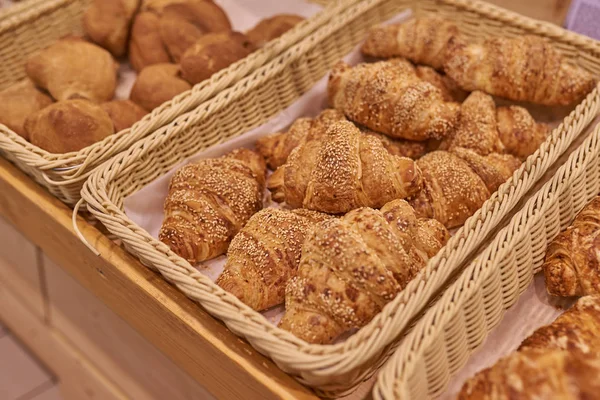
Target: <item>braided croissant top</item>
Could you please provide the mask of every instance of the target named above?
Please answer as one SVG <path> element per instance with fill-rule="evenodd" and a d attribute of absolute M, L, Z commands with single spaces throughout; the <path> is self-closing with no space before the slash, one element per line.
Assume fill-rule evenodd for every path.
<path fill-rule="evenodd" d="M 159 233 L 159 239 L 170 247 L 172 251 L 192 263 L 196 263 L 213 258 L 224 253 L 233 237 L 252 215 L 261 209 L 266 166 L 261 156 L 247 149 L 238 149 L 222 157 L 213 159 L 204 159 L 180 168 L 171 179 L 168 194 L 164 205 L 165 217 Z"/>
<path fill-rule="evenodd" d="M 279 326 L 310 343 L 330 343 L 340 335 L 354 328 L 360 328 L 366 324 L 412 280 L 417 273 L 426 263 L 449 239 L 448 231 L 437 221 L 417 218 L 406 201 L 396 200 L 385 205 L 380 211 L 369 208 L 356 209 L 339 219 L 333 219 L 316 226 L 305 240 L 297 276 L 289 281 L 286 291 L 286 312 Z"/>
<path fill-rule="evenodd" d="M 289 279 L 295 275 L 299 264 L 302 245 L 307 234 L 318 223 L 333 218 L 329 215 L 304 209 L 298 209 L 290 211 L 271 208 L 267 208 L 256 213 L 233 239 L 228 249 L 227 260 L 224 270 L 215 283 L 238 297 L 241 301 L 257 311 L 266 309 L 284 302 L 285 288 Z"/>
<path fill-rule="evenodd" d="M 593 199 L 577 216 L 570 227 L 556 237 L 547 248 L 545 261 L 542 267 L 544 271 L 548 293 L 558 296 L 579 296 L 591 294 L 600 294 L 600 196 Z"/>
<path fill-rule="evenodd" d="M 359 207 L 366 206 L 378 208 L 389 201 L 410 196 L 421 188 L 421 174 L 414 161 L 410 159 L 393 156 L 386 151 L 381 141 L 372 136 L 364 135 L 351 122 L 341 121 L 331 125 L 325 136 L 303 143 L 292 152 L 286 163 L 270 177 L 268 184 L 275 201 L 284 201 L 293 208 L 301 207 L 334 214 L 343 213 Z"/>
<path fill-rule="evenodd" d="M 534 36 L 526 36 L 517 38 L 490 38 L 481 43 L 465 44 L 462 40 L 452 39 L 449 45 L 444 71 L 462 88 L 469 91 L 481 90 L 487 93 L 517 101 L 525 101 L 546 105 L 569 105 L 579 100 L 594 88 L 596 82 L 592 75 L 580 67 L 569 64 L 555 48 L 541 38 Z"/>
<path fill-rule="evenodd" d="M 445 136 L 454 129 L 458 117 L 459 107 L 458 103 L 444 101 L 442 92 L 436 87 L 418 77 L 414 66 L 408 61 L 401 58 L 369 64 L 360 64 L 354 67 L 341 62 L 333 67 L 328 84 L 328 93 L 329 103 L 335 108 L 341 111 L 351 120 L 373 130 L 397 138 L 422 141 L 432 138 L 439 139 Z"/>

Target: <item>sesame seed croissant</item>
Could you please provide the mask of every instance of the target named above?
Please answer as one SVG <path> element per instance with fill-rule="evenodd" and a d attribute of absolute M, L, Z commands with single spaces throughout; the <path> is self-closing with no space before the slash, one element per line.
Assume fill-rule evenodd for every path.
<path fill-rule="evenodd" d="M 480 43 L 467 44 L 459 40 L 452 39 L 449 44 L 444 70 L 461 88 L 468 91 L 481 90 L 489 94 L 517 101 L 524 101 L 545 105 L 569 105 L 581 99 L 594 88 L 596 82 L 593 76 L 581 67 L 571 64 L 550 44 L 535 35 L 516 38 L 495 37 Z"/>
<path fill-rule="evenodd" d="M 254 215 L 233 239 L 228 250 L 226 264 L 222 273 L 215 282 L 225 290 L 233 294 L 246 304 L 255 310 L 260 311 L 283 303 L 285 296 L 285 288 L 289 279 L 296 274 L 300 259 L 301 249 L 306 235 L 318 223 L 333 218 L 326 214 L 304 209 L 287 210 L 268 208 L 260 211 Z"/>
<path fill-rule="evenodd" d="M 326 135 L 314 140 L 307 141 L 293 150 L 286 163 L 282 166 L 269 178 L 268 187 L 272 192 L 273 201 L 284 201 L 293 208 L 300 207 L 333 214 L 345 213 L 353 209 L 365 206 L 377 208 L 392 200 L 407 197 L 417 192 L 421 187 L 421 172 L 413 160 L 389 154 L 380 140 L 372 136 L 363 134 L 349 121 L 341 121 L 331 125 L 327 131 Z"/>
<path fill-rule="evenodd" d="M 577 216 L 571 225 L 551 242 L 547 248 L 545 261 L 542 267 L 545 275 L 547 292 L 552 295 L 568 297 L 595 294 L 600 294 L 600 196 L 594 198 Z"/>
<path fill-rule="evenodd" d="M 192 263 L 196 263 L 210 259 L 225 253 L 231 240 L 252 215 L 262 209 L 262 199 L 264 187 L 266 166 L 261 156 L 254 152 L 246 149 L 238 149 L 220 158 L 204 159 L 192 164 L 185 165 L 176 172 L 171 179 L 168 194 L 164 205 L 165 217 L 159 233 L 159 239 L 170 247 L 172 251 Z"/>
<path fill-rule="evenodd" d="M 419 217 L 435 218 L 448 228 L 460 227 L 469 217 L 475 213 L 498 187 L 508 179 L 521 162 L 510 155 L 491 153 L 484 157 L 470 150 L 462 148 L 456 148 L 449 152 L 440 150 L 429 153 L 419 159 L 417 163 L 423 174 L 423 189 L 409 200 Z"/>
<path fill-rule="evenodd" d="M 380 132 L 392 137 L 421 141 L 432 139 L 441 139 L 454 129 L 458 117 L 459 107 L 458 103 L 444 101 L 442 92 L 432 84 L 419 78 L 414 66 L 408 61 L 401 58 L 369 64 L 362 64 L 352 67 L 341 61 L 333 67 L 328 84 L 328 96 L 330 105 L 341 111 L 351 120 L 375 131 Z"/>
<path fill-rule="evenodd" d="M 424 64 L 440 70 L 445 60 L 446 50 L 449 40 L 459 34 L 458 26 L 448 20 L 440 18 L 427 18 L 416 18 L 400 24 L 381 26 L 372 29 L 366 39 L 361 49 L 362 53 L 368 56 L 381 58 L 404 57 L 418 64 Z"/>
<path fill-rule="evenodd" d="M 297 276 L 289 281 L 286 290 L 286 311 L 279 326 L 307 342 L 323 344 L 331 343 L 342 334 L 365 325 L 413 279 L 429 258 L 436 254 L 449 238 L 449 232 L 437 221 L 417 218 L 412 208 L 403 200 L 394 200 L 379 210 L 364 207 L 350 212 L 340 219 L 334 219 L 321 223 L 309 234 L 304 243 Z"/>

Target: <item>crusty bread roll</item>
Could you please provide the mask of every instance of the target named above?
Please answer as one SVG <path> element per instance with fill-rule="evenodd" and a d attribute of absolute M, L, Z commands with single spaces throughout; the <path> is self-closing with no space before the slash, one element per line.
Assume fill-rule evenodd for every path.
<path fill-rule="evenodd" d="M 162 63 L 149 66 L 143 69 L 137 78 L 130 95 L 130 99 L 145 109 L 149 111 L 169 100 L 178 94 L 191 89 L 191 85 L 181 78 L 179 65 L 167 63 Z"/>
<path fill-rule="evenodd" d="M 84 99 L 76 99 L 57 102 L 28 117 L 25 123 L 25 128 L 29 136 L 31 143 L 51 153 L 65 153 L 78 151 L 101 140 L 114 133 L 113 122 L 107 113 L 98 105 Z"/>
<path fill-rule="evenodd" d="M 118 65 L 108 51 L 94 44 L 87 42 L 80 38 L 74 37 L 69 37 L 60 40 L 29 58 L 26 65 L 26 72 L 30 79 L 38 86 L 48 91 L 56 100 L 85 99 L 95 102 L 102 102 L 112 99 L 117 85 L 117 71 Z"/>
<path fill-rule="evenodd" d="M 282 35 L 304 19 L 303 17 L 290 14 L 280 14 L 262 20 L 255 26 L 246 33 L 249 40 L 258 48 L 262 47 L 272 40 Z"/>
<path fill-rule="evenodd" d="M 124 55 L 127 49 L 127 44 L 130 26 L 134 15 L 139 7 L 140 0 L 94 0 L 86 10 L 83 17 L 83 27 L 86 34 L 93 42 L 106 49 L 116 57 L 120 57 Z"/>
<path fill-rule="evenodd" d="M 129 60 L 133 69 L 138 72 L 147 66 L 160 63 L 167 63 L 171 61 L 169 54 L 160 36 L 159 27 L 159 18 L 155 13 L 144 11 L 137 14 L 133 22 L 131 30 L 131 35 L 129 43 Z"/>
<path fill-rule="evenodd" d="M 107 112 L 113 122 L 115 132 L 119 132 L 130 127 L 146 115 L 147 111 L 132 101 L 130 100 L 115 100 L 101 104 L 102 109 Z"/>
<path fill-rule="evenodd" d="M 24 128 L 24 124 L 26 119 L 29 115 L 38 111 L 51 104 L 53 101 L 50 97 L 40 91 L 29 80 L 25 80 L 13 85 L 0 92 L 0 122 L 13 131 L 28 140 L 28 136 Z"/>
<path fill-rule="evenodd" d="M 196 84 L 208 78 L 220 70 L 225 68 L 248 55 L 254 50 L 254 46 L 250 42 L 246 36 L 238 32 L 230 32 L 226 33 L 211 33 L 203 36 L 191 47 L 186 51 L 181 60 L 182 77 L 192 84 Z"/>

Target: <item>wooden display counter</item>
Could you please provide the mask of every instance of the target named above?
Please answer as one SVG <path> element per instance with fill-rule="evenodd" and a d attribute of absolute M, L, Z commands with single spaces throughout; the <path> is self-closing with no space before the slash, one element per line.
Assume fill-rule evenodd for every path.
<path fill-rule="evenodd" d="M 116 342 L 128 339 L 103 335 L 92 325 L 79 346 L 71 346 L 73 329 L 69 329 L 60 314 L 68 314 L 75 305 L 85 304 L 85 291 L 79 291 L 83 296 L 68 298 L 65 280 L 56 276 L 67 272 L 66 279 L 92 293 L 115 313 L 152 345 L 166 355 L 185 377 L 188 373 L 194 382 L 187 396 L 177 396 L 168 398 L 206 398 L 205 388 L 218 398 L 268 399 L 273 398 L 317 399 L 315 395 L 287 375 L 168 283 L 160 276 L 142 265 L 91 225 L 80 218 L 78 224 L 86 239 L 98 249 L 102 256 L 95 256 L 77 237 L 72 227 L 71 210 L 50 195 L 4 159 L 0 158 L 0 215 L 17 230 L 4 223 L 0 231 L 3 245 L 0 257 L 0 319 L 61 378 L 71 381 L 81 390 L 72 398 L 141 398 L 125 387 L 131 384 L 116 382 L 122 375 L 108 368 L 103 371 L 93 346 L 80 345 L 84 342 L 106 347 L 105 358 L 114 358 L 103 364 L 120 363 L 117 358 L 130 346 L 103 344 L 104 340 Z M 78 311 L 72 322 L 76 331 L 93 312 L 96 306 Z M 140 378 L 162 380 L 166 391 L 172 384 L 164 374 L 154 370 Z M 152 370 L 160 364 L 136 364 L 132 369 Z M 140 381 L 132 384 L 140 389 L 151 383 Z M 165 398 L 162 393 L 147 393 L 154 398 Z M 145 362 L 143 354 L 135 354 L 140 360 Z M 136 379 L 135 372 L 129 378 Z M 99 325 L 106 321 L 95 321 Z M 54 301 L 60 295 L 63 299 Z"/>

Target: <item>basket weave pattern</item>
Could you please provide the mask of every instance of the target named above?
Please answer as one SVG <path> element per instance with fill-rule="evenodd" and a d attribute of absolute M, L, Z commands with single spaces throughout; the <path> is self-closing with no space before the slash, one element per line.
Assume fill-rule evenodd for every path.
<path fill-rule="evenodd" d="M 0 124 L 0 154 L 12 162 L 65 203 L 73 205 L 80 199 L 81 187 L 94 168 L 162 126 L 166 125 L 177 117 L 193 109 L 262 65 L 327 22 L 332 13 L 324 11 L 304 21 L 278 39 L 206 80 L 158 107 L 133 126 L 79 151 L 62 154 L 52 154 L 31 144 L 5 126 Z M 0 90 L 26 77 L 24 65 L 30 55 L 48 46 L 61 37 L 71 34 L 82 34 L 81 17 L 91 0 L 31 0 L 16 12 L 7 13 L 5 18 L 0 17 Z M 336 11 L 340 5 L 339 0 L 328 3 L 329 11 Z"/>
<path fill-rule="evenodd" d="M 123 211 L 123 199 L 165 173 L 176 164 L 210 146 L 242 133 L 268 120 L 304 93 L 329 70 L 331 66 L 363 39 L 369 27 L 390 18 L 410 6 L 417 14 L 435 14 L 451 18 L 473 36 L 538 34 L 550 38 L 561 52 L 596 75 L 600 75 L 600 47 L 593 41 L 565 31 L 552 25 L 534 21 L 483 3 L 454 0 L 403 1 L 399 0 L 353 0 L 326 25 L 264 66 L 188 114 L 182 116 L 116 157 L 91 176 L 82 189 L 82 197 L 88 204 L 88 210 L 122 241 L 128 250 L 139 257 L 144 264 L 159 271 L 163 276 L 216 317 L 224 321 L 232 331 L 244 337 L 257 349 L 270 357 L 283 369 L 326 397 L 342 394 L 369 378 L 394 350 L 398 338 L 447 280 L 481 244 L 484 240 L 595 117 L 600 109 L 600 97 L 597 88 L 553 132 L 551 137 L 477 213 L 469 219 L 441 252 L 429 262 L 427 268 L 370 323 L 343 343 L 332 345 L 309 345 L 271 324 L 263 317 L 220 288 L 130 220 Z"/>
<path fill-rule="evenodd" d="M 377 399 L 420 399 L 441 394 L 454 373 L 466 363 L 470 354 L 479 347 L 489 332 L 500 322 L 505 310 L 514 304 L 532 281 L 534 274 L 540 271 L 547 246 L 600 191 L 600 124 L 591 136 L 573 153 L 552 179 L 543 186 L 511 220 L 510 224 L 502 230 L 478 258 L 466 269 L 435 306 L 431 308 L 403 343 L 385 368 L 380 373 L 374 394 Z"/>

